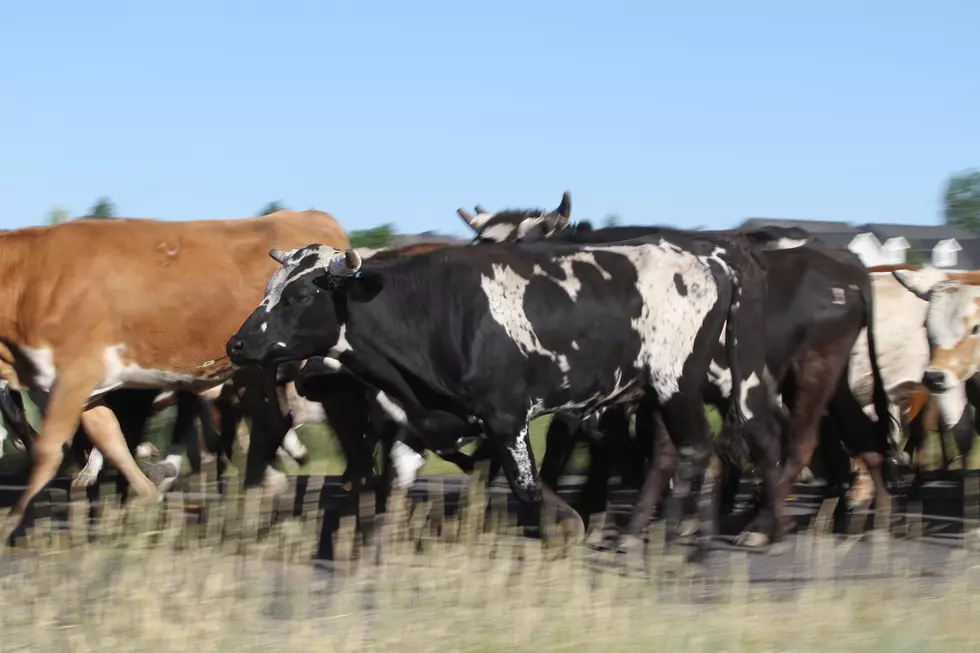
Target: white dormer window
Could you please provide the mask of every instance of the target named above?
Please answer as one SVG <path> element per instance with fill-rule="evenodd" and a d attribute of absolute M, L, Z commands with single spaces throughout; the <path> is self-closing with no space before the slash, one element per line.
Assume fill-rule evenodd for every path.
<path fill-rule="evenodd" d="M 910 246 L 906 239 L 900 236 L 887 239 L 883 245 L 883 249 L 890 252 L 899 251 L 904 251 L 908 250 Z"/>
<path fill-rule="evenodd" d="M 955 239 L 948 239 L 937 242 L 932 251 L 932 262 L 935 267 L 942 268 L 948 268 L 955 267 L 957 262 L 957 254 L 962 248 Z"/>

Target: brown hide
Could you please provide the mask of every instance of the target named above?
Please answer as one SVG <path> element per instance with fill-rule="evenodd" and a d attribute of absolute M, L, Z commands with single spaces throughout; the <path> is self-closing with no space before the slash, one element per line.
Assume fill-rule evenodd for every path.
<path fill-rule="evenodd" d="M 271 248 L 288 250 L 316 242 L 342 249 L 350 244 L 339 224 L 328 213 L 281 211 L 261 218 L 175 222 L 148 220 L 80 220 L 49 227 L 30 228 L 0 235 L 0 266 L 4 275 L 5 296 L 0 301 L 0 338 L 13 347 L 52 348 L 55 368 L 83 359 L 101 362 L 107 347 L 124 345 L 120 353 L 124 364 L 134 363 L 144 370 L 162 370 L 201 380 L 227 375 L 231 368 L 226 362 L 202 369 L 204 362 L 223 358 L 227 340 L 261 301 L 269 278 L 279 265 L 267 255 Z M 20 383 L 29 384 L 32 376 L 18 365 Z"/>
<path fill-rule="evenodd" d="M 224 359 L 227 340 L 262 300 L 268 280 L 278 266 L 269 256 L 270 249 L 291 250 L 314 242 L 345 250 L 350 244 L 340 225 L 328 213 L 280 211 L 260 218 L 179 222 L 124 219 L 75 221 L 47 227 L 36 227 L 0 234 L 0 342 L 1 372 L 17 385 L 50 392 L 45 418 L 33 449 L 33 466 L 27 487 L 5 521 L 0 536 L 4 541 L 20 522 L 29 501 L 53 479 L 80 420 L 95 445 L 143 498 L 159 499 L 160 492 L 138 468 L 111 412 L 99 402 L 98 395 L 126 381 L 139 387 L 204 389 L 228 378 L 233 370 Z M 47 361 L 36 368 L 21 348 L 44 349 L 51 358 L 57 382 L 39 376 Z M 125 365 L 156 373 L 135 380 L 122 371 Z"/>

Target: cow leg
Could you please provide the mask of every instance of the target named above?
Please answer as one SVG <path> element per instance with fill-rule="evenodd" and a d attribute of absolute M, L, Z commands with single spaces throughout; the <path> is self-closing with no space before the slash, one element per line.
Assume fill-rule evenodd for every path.
<path fill-rule="evenodd" d="M 614 467 L 619 470 L 620 483 L 624 485 L 628 483 L 631 463 L 628 452 L 631 446 L 629 416 L 625 406 L 617 406 L 608 408 L 601 416 L 598 423 L 599 437 L 589 437 L 590 464 L 586 483 L 575 506 L 576 510 L 583 518 L 587 529 L 591 515 L 606 511 L 607 517 L 611 515 L 607 510 L 609 481 Z"/>
<path fill-rule="evenodd" d="M 36 434 L 27 419 L 22 397 L 20 393 L 11 389 L 5 382 L 0 389 L 0 412 L 6 425 L 11 430 L 14 437 L 13 442 L 16 449 L 18 440 L 23 447 L 29 450 L 33 445 Z M 0 457 L 2 457 L 2 447 L 0 447 Z"/>
<path fill-rule="evenodd" d="M 251 431 L 245 465 L 244 486 L 250 488 L 261 485 L 268 494 L 279 494 L 287 489 L 287 482 L 284 475 L 273 468 L 279 446 L 291 425 L 289 416 L 285 415 L 279 405 L 278 400 L 275 370 L 270 370 L 255 368 L 241 368 L 236 372 L 235 383 L 243 389 L 241 401 L 245 413 L 251 420 Z"/>
<path fill-rule="evenodd" d="M 940 432 L 952 431 L 960 455 L 965 461 L 972 449 L 975 434 L 973 417 L 970 412 L 966 388 L 968 384 L 961 383 L 946 390 L 936 396 L 940 414 Z"/>
<path fill-rule="evenodd" d="M 803 467 L 809 465 L 819 439 L 820 422 L 832 396 L 841 384 L 849 391 L 846 378 L 843 374 L 848 355 L 850 339 L 841 338 L 838 342 L 823 348 L 811 347 L 794 366 L 794 392 L 792 415 L 792 427 L 788 443 L 789 451 L 780 481 L 780 500 L 786 499 Z"/>
<path fill-rule="evenodd" d="M 642 531 L 651 521 L 654 511 L 671 479 L 678 469 L 678 452 L 667 430 L 655 401 L 648 396 L 638 406 L 636 414 L 636 429 L 638 436 L 642 432 L 650 434 L 650 437 L 643 436 L 650 446 L 648 467 L 636 502 L 631 511 L 628 523 L 620 536 L 629 538 L 638 537 Z M 616 534 L 604 541 L 604 546 L 612 547 L 615 543 Z"/>
<path fill-rule="evenodd" d="M 105 403 L 112 411 L 116 417 L 130 452 L 134 451 L 143 438 L 146 423 L 152 411 L 152 405 L 158 393 L 158 390 L 124 389 L 111 392 L 105 398 Z M 137 463 L 144 473 L 157 487 L 162 492 L 169 491 L 176 479 L 180 459 L 177 455 L 178 462 L 176 468 L 168 464 L 143 461 Z M 120 482 L 129 482 L 129 476 L 124 473 Z M 112 457 L 103 448 L 103 453 L 115 464 Z M 102 447 L 92 437 L 93 444 Z M 125 486 L 121 486 L 122 494 L 125 495 Z M 87 432 L 89 426 L 84 421 Z"/>
<path fill-rule="evenodd" d="M 79 424 L 82 411 L 100 375 L 98 366 L 77 364 L 64 366 L 65 371 L 59 378 L 47 402 L 44 420 L 33 451 L 33 463 L 27 486 L 3 523 L 2 538 L 5 543 L 21 523 L 27 508 L 37 494 L 49 484 L 56 474 L 63 460 L 65 446 L 70 443 Z M 125 456 L 121 456 L 120 465 L 136 476 L 143 476 L 129 454 L 132 465 L 126 465 Z M 114 453 L 118 454 L 118 448 L 110 448 Z"/>
<path fill-rule="evenodd" d="M 557 492 L 560 475 L 566 466 L 573 450 L 576 437 L 578 435 L 579 425 L 572 417 L 558 413 L 554 415 L 550 423 L 546 436 L 546 446 L 545 453 L 542 459 L 540 474 L 541 482 Z"/>
<path fill-rule="evenodd" d="M 714 479 L 707 476 L 710 459 L 713 452 L 713 440 L 701 398 L 700 384 L 690 381 L 683 383 L 690 376 L 699 382 L 704 378 L 703 374 L 686 374 L 678 391 L 664 404 L 662 412 L 664 425 L 677 450 L 678 457 L 675 487 L 667 506 L 666 517 L 666 537 L 668 546 L 678 537 L 678 528 L 685 513 L 685 506 L 692 495 L 694 482 L 704 475 L 700 490 L 703 500 L 699 502 L 701 527 L 694 556 L 703 555 L 714 534 L 716 525 Z"/>
<path fill-rule="evenodd" d="M 584 526 L 578 514 L 552 490 L 541 483 L 530 441 L 528 422 L 526 418 L 516 418 L 498 414 L 483 420 L 489 440 L 495 444 L 499 461 L 512 491 L 526 512 L 529 525 L 525 527 L 525 535 L 532 537 L 547 525 L 541 524 L 541 512 L 542 500 L 554 506 L 560 519 L 570 523 L 580 538 L 584 531 Z"/>
<path fill-rule="evenodd" d="M 84 466 L 75 476 L 72 480 L 71 487 L 77 489 L 93 486 L 95 484 L 104 465 L 104 458 L 99 449 L 93 447 L 90 451 Z"/>

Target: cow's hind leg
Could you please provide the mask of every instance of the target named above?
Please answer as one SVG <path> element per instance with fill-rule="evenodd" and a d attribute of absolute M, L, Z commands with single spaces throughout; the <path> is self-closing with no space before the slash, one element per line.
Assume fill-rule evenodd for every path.
<path fill-rule="evenodd" d="M 649 396 L 639 403 L 636 414 L 636 423 L 637 437 L 643 439 L 649 446 L 649 461 L 636 502 L 631 511 L 629 521 L 622 533 L 614 531 L 603 543 L 604 547 L 614 547 L 619 537 L 632 539 L 637 537 L 650 522 L 667 486 L 677 470 L 677 450 L 670 438 L 656 401 Z"/>
<path fill-rule="evenodd" d="M 698 507 L 700 526 L 696 548 L 692 555 L 692 560 L 704 555 L 714 536 L 716 525 L 716 504 L 715 479 L 708 468 L 714 448 L 712 437 L 701 399 L 702 393 L 690 387 L 683 387 L 664 404 L 662 414 L 665 427 L 675 445 L 678 455 L 676 482 L 666 513 L 666 540 L 669 547 L 678 537 L 678 527 L 685 512 L 685 505 L 691 497 L 695 480 L 702 476 Z"/>

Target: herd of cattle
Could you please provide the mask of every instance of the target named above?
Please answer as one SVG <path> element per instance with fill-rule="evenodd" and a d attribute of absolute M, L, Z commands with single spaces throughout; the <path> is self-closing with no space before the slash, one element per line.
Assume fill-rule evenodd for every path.
<path fill-rule="evenodd" d="M 602 227 L 572 222 L 568 192 L 556 210 L 457 211 L 475 235 L 469 244 L 422 243 L 398 249 L 353 249 L 341 226 L 328 213 L 281 211 L 254 219 L 175 222 L 148 220 L 82 220 L 0 233 L 4 287 L 0 297 L 0 409 L 17 445 L 29 450 L 32 466 L 27 487 L 3 526 L 6 541 L 33 499 L 55 476 L 68 450 L 88 456 L 75 484 L 93 484 L 107 459 L 141 498 L 157 501 L 181 474 L 181 451 L 198 451 L 197 422 L 204 447 L 226 464 L 242 417 L 251 423 L 243 482 L 273 490 L 284 481 L 273 465 L 278 455 L 302 461 L 307 452 L 294 433 L 299 422 L 326 418 L 344 450 L 351 491 L 376 483 L 387 489 L 411 485 L 428 449 L 469 473 L 480 458 L 502 472 L 534 523 L 546 501 L 576 528 L 605 505 L 605 481 L 614 473 L 640 490 L 627 527 L 607 527 L 608 546 L 639 535 L 663 500 L 668 538 L 694 533 L 702 545 L 712 539 L 720 512 L 731 508 L 735 480 L 749 469 L 761 479 L 757 516 L 736 541 L 758 549 L 780 542 L 791 522 L 782 512 L 787 495 L 802 475 L 822 474 L 831 491 L 887 509 L 890 494 L 906 490 L 917 469 L 929 415 L 954 436 L 961 457 L 968 455 L 976 431 L 970 406 L 980 404 L 980 273 L 900 266 L 867 269 L 851 251 L 825 245 L 799 229 L 688 231 L 655 226 Z M 578 438 L 591 448 L 590 494 L 571 508 L 553 490 Z M 172 443 L 158 462 L 147 461 L 142 435 L 147 418 L 167 400 L 178 405 Z M 552 414 L 540 473 L 530 444 L 529 421 Z M 44 413 L 40 429 L 34 433 L 17 390 L 26 392 Z M 713 437 L 703 407 L 713 404 L 723 417 L 720 433 Z M 374 451 L 381 443 L 385 469 L 376 471 Z M 477 440 L 472 456 L 460 447 Z"/>

